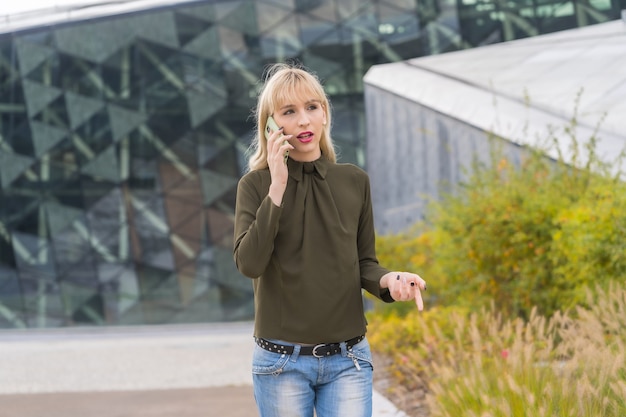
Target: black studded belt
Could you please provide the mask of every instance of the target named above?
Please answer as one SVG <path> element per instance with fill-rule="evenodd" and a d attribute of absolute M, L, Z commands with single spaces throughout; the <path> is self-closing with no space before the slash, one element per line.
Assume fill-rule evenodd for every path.
<path fill-rule="evenodd" d="M 337 354 L 341 352 L 341 343 L 325 343 L 312 346 L 301 346 L 299 354 L 302 355 L 308 355 L 320 358 Z M 283 354 L 292 354 L 295 347 L 294 345 L 284 345 L 272 342 L 262 338 L 254 338 L 258 346 L 268 351 Z M 365 337 L 365 334 L 346 341 L 346 348 L 350 349 L 355 345 L 362 341 Z"/>

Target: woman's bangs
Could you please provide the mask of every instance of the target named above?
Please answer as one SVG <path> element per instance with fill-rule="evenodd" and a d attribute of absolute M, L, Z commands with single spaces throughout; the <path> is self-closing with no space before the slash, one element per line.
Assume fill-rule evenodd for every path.
<path fill-rule="evenodd" d="M 288 104 L 293 104 L 297 102 L 307 102 L 311 100 L 316 100 L 323 104 L 323 97 L 320 97 L 320 92 L 313 86 L 312 86 L 303 79 L 298 78 L 296 79 L 291 79 L 277 87 L 273 98 L 274 110 Z"/>

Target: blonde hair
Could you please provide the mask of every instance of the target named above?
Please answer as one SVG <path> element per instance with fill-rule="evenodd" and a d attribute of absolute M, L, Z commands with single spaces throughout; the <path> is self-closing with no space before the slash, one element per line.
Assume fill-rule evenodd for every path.
<path fill-rule="evenodd" d="M 320 147 L 322 155 L 332 162 L 336 162 L 337 156 L 330 134 L 331 128 L 331 114 L 329 100 L 317 76 L 303 68 L 290 64 L 279 63 L 271 65 L 265 72 L 264 84 L 259 94 L 256 108 L 253 113 L 256 119 L 256 133 L 250 147 L 250 157 L 248 163 L 249 171 L 267 168 L 267 141 L 264 134 L 268 117 L 272 115 L 274 110 L 298 96 L 306 95 L 308 99 L 319 100 L 326 114 L 326 122 L 320 140 Z"/>

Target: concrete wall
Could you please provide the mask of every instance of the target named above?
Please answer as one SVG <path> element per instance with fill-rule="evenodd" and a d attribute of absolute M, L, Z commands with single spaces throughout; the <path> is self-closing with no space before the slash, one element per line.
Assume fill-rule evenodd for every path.
<path fill-rule="evenodd" d="M 395 233 L 405 230 L 424 218 L 429 199 L 438 198 L 453 186 L 466 179 L 474 160 L 489 162 L 490 136 L 484 131 L 454 118 L 388 91 L 366 83 L 365 94 L 367 129 L 367 168 L 371 181 L 375 225 L 377 232 L 382 234 Z M 499 139 L 493 139 L 503 151 L 515 164 L 519 162 L 522 150 L 518 145 Z"/>

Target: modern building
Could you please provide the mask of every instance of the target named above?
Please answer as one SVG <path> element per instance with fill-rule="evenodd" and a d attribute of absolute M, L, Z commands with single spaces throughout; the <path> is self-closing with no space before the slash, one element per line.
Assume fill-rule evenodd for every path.
<path fill-rule="evenodd" d="M 626 148 L 626 19 L 529 38 L 400 62 L 373 66 L 365 76 L 368 171 L 370 175 L 376 226 L 379 233 L 398 233 L 425 218 L 428 203 L 467 178 L 476 159 L 488 164 L 493 144 L 518 164 L 526 146 L 544 147 L 552 140 L 557 140 L 564 159 L 572 164 L 571 137 L 575 137 L 583 150 L 593 139 L 600 159 L 626 174 L 626 165 L 621 166 L 617 158 Z M 553 148 L 549 157 L 559 158 Z"/>
<path fill-rule="evenodd" d="M 297 59 L 320 75 L 332 100 L 336 121 L 333 132 L 343 160 L 365 167 L 366 135 L 363 77 L 372 66 L 538 35 L 617 19 L 626 0 L 517 1 L 459 0 L 204 0 L 192 1 L 132 0 L 117 2 L 77 0 L 68 6 L 48 1 L 38 10 L 22 10 L 20 2 L 0 6 L 0 327 L 42 327 L 197 322 L 248 319 L 253 315 L 251 284 L 235 270 L 232 259 L 232 223 L 236 182 L 245 170 L 245 155 L 254 127 L 250 116 L 264 66 L 269 62 Z M 407 168 L 403 181 L 412 181 Z"/>

